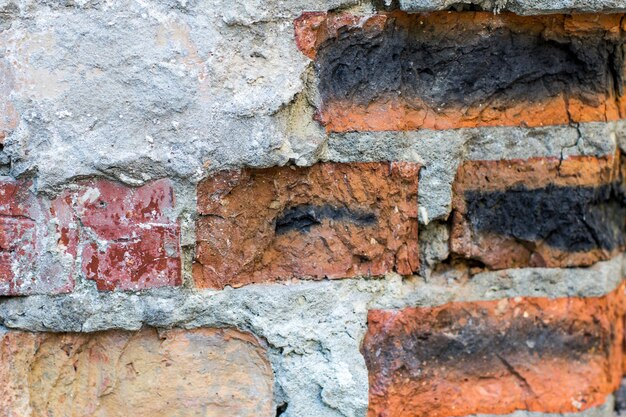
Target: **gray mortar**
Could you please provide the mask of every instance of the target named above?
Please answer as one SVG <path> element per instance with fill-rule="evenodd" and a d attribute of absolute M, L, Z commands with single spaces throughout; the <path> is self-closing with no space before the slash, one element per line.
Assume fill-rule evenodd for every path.
<path fill-rule="evenodd" d="M 491 160 L 524 159 L 535 157 L 550 157 L 565 158 L 578 155 L 600 156 L 615 152 L 618 128 L 622 124 L 610 123 L 588 123 L 575 126 L 554 126 L 531 129 L 508 127 L 478 128 L 437 131 L 431 130 L 423 130 L 408 132 L 364 132 L 329 135 L 326 159 L 341 162 L 393 160 L 404 160 L 422 163 L 423 167 L 420 173 L 419 190 L 420 221 L 423 225 L 433 220 L 446 219 L 451 209 L 452 185 L 459 164 L 464 160 Z"/>
<path fill-rule="evenodd" d="M 91 286 L 83 286 L 75 293 L 57 296 L 37 296 L 9 298 L 0 301 L 0 323 L 9 328 L 36 331 L 54 331 L 89 332 L 114 328 L 136 330 L 143 326 L 192 328 L 201 327 L 233 327 L 252 332 L 267 343 L 277 385 L 277 403 L 289 403 L 285 417 L 364 416 L 367 405 L 368 384 L 367 370 L 359 350 L 366 328 L 368 310 L 439 305 L 454 301 L 491 300 L 521 296 L 549 297 L 600 296 L 614 290 L 621 281 L 626 257 L 620 256 L 610 261 L 599 263 L 589 268 L 553 269 L 517 269 L 477 274 L 470 279 L 459 273 L 432 274 L 428 280 L 417 276 L 404 279 L 394 274 L 375 280 L 354 279 L 331 281 L 254 285 L 220 291 L 196 291 L 188 289 L 162 289 L 136 293 L 109 292 L 100 294 Z"/>

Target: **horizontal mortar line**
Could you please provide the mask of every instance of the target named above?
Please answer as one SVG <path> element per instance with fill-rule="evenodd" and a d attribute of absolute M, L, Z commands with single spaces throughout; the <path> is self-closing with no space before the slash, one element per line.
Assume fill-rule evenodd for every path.
<path fill-rule="evenodd" d="M 331 161 L 344 162 L 360 162 L 360 154 L 353 155 L 343 150 L 346 141 L 361 143 L 365 146 L 373 142 L 378 144 L 385 150 L 400 155 L 404 152 L 417 151 L 429 149 L 426 141 L 434 137 L 440 140 L 459 140 L 459 136 L 464 139 L 457 146 L 462 147 L 473 144 L 477 148 L 466 153 L 465 159 L 474 160 L 493 160 L 512 159 L 511 155 L 517 154 L 516 159 L 525 159 L 539 157 L 551 157 L 560 158 L 564 150 L 568 151 L 567 156 L 604 156 L 614 153 L 619 144 L 615 137 L 617 130 L 626 123 L 626 119 L 618 121 L 604 122 L 586 122 L 573 125 L 559 125 L 528 128 L 513 126 L 460 128 L 444 130 L 426 129 L 398 131 L 360 131 L 336 133 L 330 133 L 328 147 Z M 519 140 L 534 138 L 537 142 L 533 146 L 541 145 L 536 150 L 527 143 Z M 560 139 L 565 132 L 572 134 L 571 142 L 564 142 Z M 579 141 L 578 134 L 582 129 L 583 150 L 578 149 Z M 365 160 L 372 160 L 365 155 Z"/>
<path fill-rule="evenodd" d="M 24 297 L 0 299 L 0 323 L 9 328 L 37 331 L 75 331 L 87 325 L 90 332 L 115 328 L 133 330 L 145 325 L 157 327 L 201 327 L 237 325 L 242 317 L 220 317 L 218 312 L 223 310 L 247 312 L 252 299 L 257 306 L 291 303 L 304 295 L 312 300 L 327 298 L 334 303 L 366 305 L 368 309 L 399 309 L 409 307 L 433 307 L 453 302 L 467 302 L 519 297 L 537 298 L 600 297 L 612 292 L 622 282 L 626 256 L 620 254 L 611 260 L 602 262 L 588 268 L 526 268 L 489 272 L 491 277 L 506 274 L 549 274 L 533 284 L 544 286 L 540 292 L 534 292 L 528 285 L 528 277 L 522 276 L 517 283 L 507 280 L 505 285 L 510 293 L 488 295 L 489 288 L 496 284 L 499 288 L 504 285 L 495 281 L 479 282 L 480 277 L 461 285 L 444 285 L 424 282 L 420 276 L 406 279 L 392 273 L 383 279 L 355 279 L 253 284 L 236 289 L 214 290 L 197 290 L 185 288 L 160 288 L 137 292 L 99 292 L 93 288 L 60 295 L 33 295 Z M 567 276 L 554 276 L 554 274 L 574 274 L 564 281 Z M 203 305 L 202 310 L 190 307 Z M 89 307 L 85 306 L 85 300 L 89 300 Z M 269 310 L 267 315 L 271 316 L 275 313 Z M 57 327 L 59 322 L 67 325 Z"/>

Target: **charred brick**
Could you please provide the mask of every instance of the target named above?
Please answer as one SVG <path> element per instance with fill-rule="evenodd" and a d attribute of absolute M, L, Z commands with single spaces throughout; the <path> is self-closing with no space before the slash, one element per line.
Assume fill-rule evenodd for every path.
<path fill-rule="evenodd" d="M 452 303 L 438 307 L 409 308 L 399 311 L 373 310 L 368 314 L 368 329 L 362 349 L 369 372 L 370 386 L 370 417 L 447 417 L 474 414 L 505 414 L 520 410 L 554 413 L 572 412 L 604 403 L 606 396 L 617 388 L 621 379 L 621 367 L 624 303 L 622 286 L 604 297 L 563 299 L 521 298 L 490 301 Z"/>
<path fill-rule="evenodd" d="M 299 48 L 315 60 L 321 98 L 320 119 L 330 131 L 371 130 L 402 130 L 420 128 L 444 128 L 505 125 L 537 126 L 619 118 L 625 107 L 621 96 L 624 82 L 624 37 L 621 26 L 621 15 L 606 15 L 598 19 L 577 15 L 523 16 L 506 13 L 497 16 L 484 12 L 438 12 L 426 14 L 411 14 L 395 11 L 364 18 L 347 14 L 305 14 L 295 23 Z"/>
<path fill-rule="evenodd" d="M 530 34 L 520 33 L 511 28 L 503 27 L 484 33 L 453 28 L 451 32 L 437 31 L 419 24 L 420 19 L 388 19 L 383 30 L 377 34 L 359 27 L 342 31 L 337 38 L 330 39 L 318 49 L 316 64 L 320 79 L 319 88 L 324 100 L 340 99 L 362 104 L 385 97 L 419 98 L 432 107 L 467 106 L 481 101 L 502 100 L 502 104 L 521 101 L 537 101 L 565 91 L 597 104 L 597 93 L 604 93 L 609 85 L 613 52 L 622 44 L 602 38 L 601 34 L 566 43 L 544 38 L 542 33 Z"/>
<path fill-rule="evenodd" d="M 324 219 L 336 221 L 350 222 L 356 224 L 364 226 L 370 226 L 376 223 L 376 214 L 363 211 L 353 210 L 343 207 L 335 207 L 328 205 L 319 206 L 307 205 L 301 205 L 285 210 L 281 216 L 276 219 L 276 234 L 283 234 L 289 231 L 294 230 L 305 233 L 310 231 L 311 226 L 320 225 Z"/>
<path fill-rule="evenodd" d="M 551 246 L 560 250 L 573 252 L 600 249 L 611 251 L 626 244 L 626 196 L 617 194 L 618 184 L 595 187 L 566 187 L 552 186 L 536 189 L 528 189 L 523 186 L 518 186 L 502 191 L 485 192 L 469 191 L 465 193 L 468 210 L 467 216 L 475 231 L 495 233 L 525 241 L 542 241 Z"/>
<path fill-rule="evenodd" d="M 454 186 L 451 240 L 450 244 L 452 255 L 478 261 L 488 268 L 499 269 L 529 266 L 538 267 L 564 267 L 589 265 L 613 257 L 626 246 L 626 204 L 619 153 L 599 157 L 535 158 L 524 160 L 466 161 L 459 168 Z"/>

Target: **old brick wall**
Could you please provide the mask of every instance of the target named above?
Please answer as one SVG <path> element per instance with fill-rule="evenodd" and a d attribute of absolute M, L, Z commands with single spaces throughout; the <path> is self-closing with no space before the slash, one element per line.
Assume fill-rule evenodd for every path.
<path fill-rule="evenodd" d="M 451 417 L 508 415 L 514 417 L 605 417 L 626 415 L 626 23 L 626 0 L 483 0 L 468 4 L 445 0 L 158 0 L 0 0 L 0 417 L 45 416 Z"/>

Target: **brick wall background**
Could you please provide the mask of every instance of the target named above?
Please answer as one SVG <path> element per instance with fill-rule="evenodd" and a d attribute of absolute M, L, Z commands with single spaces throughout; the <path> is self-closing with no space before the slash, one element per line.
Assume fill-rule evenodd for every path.
<path fill-rule="evenodd" d="M 78 0 L 74 1 L 0 0 L 0 416 L 171 416 L 396 417 L 429 416 L 602 417 L 626 415 L 625 351 L 626 294 L 626 92 L 626 2 L 619 0 L 488 0 L 465 4 L 443 0 L 241 0 Z"/>

